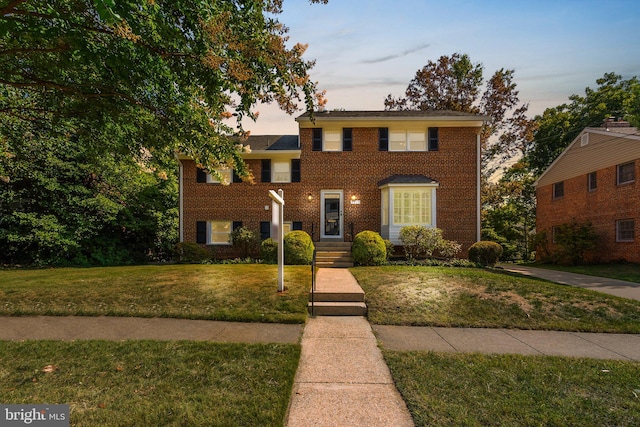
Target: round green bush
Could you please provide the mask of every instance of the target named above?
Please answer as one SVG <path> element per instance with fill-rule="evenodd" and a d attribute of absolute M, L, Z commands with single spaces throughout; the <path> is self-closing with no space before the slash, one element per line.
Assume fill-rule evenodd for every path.
<path fill-rule="evenodd" d="M 300 230 L 296 230 L 288 233 L 284 236 L 284 262 L 288 265 L 307 265 L 311 264 L 313 256 L 314 246 L 311 238 L 308 233 Z"/>
<path fill-rule="evenodd" d="M 371 266 L 376 265 L 384 265 L 387 260 L 387 246 L 382 238 L 378 233 L 371 231 L 362 231 L 356 235 L 352 244 L 352 255 L 354 262 L 359 265 Z"/>
<path fill-rule="evenodd" d="M 489 241 L 479 241 L 472 245 L 469 250 L 469 260 L 484 266 L 495 266 L 503 252 L 503 249 L 501 245 L 495 242 Z"/>
<path fill-rule="evenodd" d="M 277 263 L 277 243 L 272 238 L 268 238 L 261 242 L 260 251 L 260 256 L 263 261 L 268 264 L 273 264 Z"/>
<path fill-rule="evenodd" d="M 174 246 L 174 258 L 176 262 L 183 263 L 199 263 L 210 260 L 213 254 L 210 249 L 193 242 L 180 242 Z"/>

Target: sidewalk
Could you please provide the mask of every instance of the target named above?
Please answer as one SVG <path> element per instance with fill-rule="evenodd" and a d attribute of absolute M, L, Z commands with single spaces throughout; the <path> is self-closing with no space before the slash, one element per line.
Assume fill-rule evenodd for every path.
<path fill-rule="evenodd" d="M 614 279 L 605 278 L 587 275 L 523 266 L 512 264 L 501 264 L 498 266 L 506 271 L 522 274 L 526 276 L 530 276 L 545 279 L 556 283 L 580 287 L 617 296 L 631 299 L 640 300 L 640 283 L 637 283 Z"/>
<path fill-rule="evenodd" d="M 366 318 L 360 317 L 333 316 L 309 318 L 303 334 L 301 358 L 295 379 L 288 415 L 285 425 L 289 427 L 308 426 L 391 426 L 398 427 L 414 425 L 406 406 L 394 384 L 387 366 Z"/>

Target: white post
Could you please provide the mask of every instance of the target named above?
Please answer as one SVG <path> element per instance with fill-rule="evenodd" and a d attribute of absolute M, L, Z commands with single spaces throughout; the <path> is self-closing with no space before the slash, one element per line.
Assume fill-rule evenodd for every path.
<path fill-rule="evenodd" d="M 283 244 L 284 230 L 283 224 L 284 222 L 284 207 L 283 190 L 279 189 L 277 193 L 273 190 L 269 190 L 269 195 L 272 200 L 272 221 L 271 228 L 272 234 L 276 234 L 277 238 L 278 250 L 277 256 L 278 264 L 278 279 L 277 292 L 284 292 L 284 242 Z"/>

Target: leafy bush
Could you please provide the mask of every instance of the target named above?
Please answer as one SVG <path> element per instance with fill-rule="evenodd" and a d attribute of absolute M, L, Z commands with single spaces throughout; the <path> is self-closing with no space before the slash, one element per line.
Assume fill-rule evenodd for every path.
<path fill-rule="evenodd" d="M 489 266 L 493 267 L 496 264 L 503 252 L 503 249 L 501 245 L 495 242 L 489 241 L 479 241 L 472 245 L 469 250 L 469 260 L 484 266 Z"/>
<path fill-rule="evenodd" d="M 372 231 L 362 231 L 355 236 L 352 245 L 352 254 L 355 264 L 368 266 L 373 265 L 382 265 L 386 263 L 387 259 L 387 252 L 385 243 L 381 236 L 377 233 Z"/>
<path fill-rule="evenodd" d="M 386 257 L 387 261 L 394 255 L 395 251 L 395 246 L 390 240 L 386 239 L 384 241 L 386 249 Z"/>
<path fill-rule="evenodd" d="M 557 256 L 560 262 L 572 265 L 577 265 L 584 264 L 586 253 L 590 250 L 594 249 L 597 245 L 598 237 L 591 223 L 590 222 L 580 223 L 573 219 L 571 222 L 560 225 L 557 230 L 555 237 L 555 242 L 559 248 L 557 252 Z"/>
<path fill-rule="evenodd" d="M 287 233 L 284 237 L 284 262 L 288 265 L 307 265 L 311 264 L 313 256 L 314 246 L 309 234 L 301 230 L 297 230 Z"/>
<path fill-rule="evenodd" d="M 263 240 L 260 247 L 260 256 L 263 261 L 268 264 L 273 264 L 277 263 L 277 242 L 270 238 L 266 238 L 268 239 Z"/>
<path fill-rule="evenodd" d="M 424 259 L 432 256 L 436 252 L 447 259 L 453 258 L 461 251 L 461 246 L 454 241 L 450 241 L 443 238 L 441 229 L 415 225 L 416 226 L 405 226 L 400 231 L 400 239 L 403 244 L 405 255 L 408 259 Z"/>
<path fill-rule="evenodd" d="M 249 257 L 257 252 L 258 248 L 259 237 L 257 233 L 251 230 L 246 227 L 238 227 L 232 231 L 231 236 L 231 240 L 233 247 L 238 249 L 243 259 Z"/>
<path fill-rule="evenodd" d="M 200 263 L 206 261 L 211 260 L 213 254 L 210 249 L 193 242 L 181 242 L 176 244 L 174 250 L 174 255 L 176 262 L 185 263 Z"/>

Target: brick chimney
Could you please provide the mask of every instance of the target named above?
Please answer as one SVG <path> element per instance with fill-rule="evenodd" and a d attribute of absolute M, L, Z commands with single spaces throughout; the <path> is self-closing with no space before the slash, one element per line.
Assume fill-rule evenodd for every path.
<path fill-rule="evenodd" d="M 603 122 L 601 126 L 602 127 L 607 129 L 612 128 L 630 127 L 631 126 L 629 122 L 621 120 L 621 118 L 615 117 L 607 117 Z"/>

